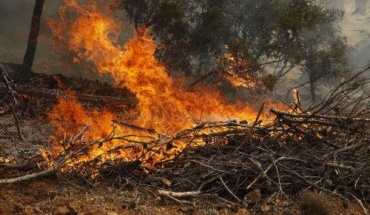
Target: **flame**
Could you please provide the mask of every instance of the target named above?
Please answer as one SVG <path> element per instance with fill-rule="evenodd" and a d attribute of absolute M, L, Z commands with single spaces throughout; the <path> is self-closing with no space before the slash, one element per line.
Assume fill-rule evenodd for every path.
<path fill-rule="evenodd" d="M 138 114 L 130 123 L 146 128 L 154 129 L 159 134 L 172 135 L 181 130 L 193 127 L 197 121 L 208 120 L 223 120 L 231 118 L 247 120 L 254 119 L 256 112 L 253 108 L 239 102 L 228 104 L 219 93 L 211 88 L 201 87 L 191 92 L 184 90 L 181 80 L 175 82 L 167 73 L 165 67 L 156 60 L 155 55 L 156 44 L 145 29 L 141 29 L 139 36 L 126 42 L 124 46 L 120 45 L 118 41 L 121 23 L 115 20 L 112 13 L 107 8 L 90 1 L 84 4 L 72 0 L 66 0 L 60 10 L 60 19 L 49 20 L 49 25 L 52 31 L 54 41 L 62 41 L 64 46 L 76 54 L 78 59 L 74 59 L 75 63 L 82 60 L 91 62 L 101 74 L 108 74 L 114 78 L 116 87 L 126 87 L 137 95 L 138 103 L 135 109 Z M 109 135 L 112 129 L 112 122 L 116 116 L 108 111 L 87 111 L 73 99 L 61 98 L 50 114 L 50 119 L 54 126 L 56 134 L 66 134 L 69 138 L 88 122 L 90 126 L 88 135 L 84 139 L 99 139 Z M 100 156 L 104 159 L 110 159 L 106 152 L 122 144 L 121 140 L 114 140 L 106 146 L 92 148 L 88 156 L 79 159 L 85 160 Z M 128 151 L 122 150 L 122 154 L 116 155 L 125 160 L 131 160 L 138 157 L 142 153 L 143 147 L 137 147 Z M 175 150 L 165 153 L 159 149 L 158 155 L 150 164 L 154 164 L 162 159 L 174 156 Z M 54 141 L 54 153 L 62 151 L 63 148 L 58 141 Z M 134 132 L 120 127 L 116 132 L 121 133 Z M 181 150 L 184 146 L 177 142 L 177 150 Z M 261 118 L 266 119 L 270 117 L 266 115 Z"/>
<path fill-rule="evenodd" d="M 0 163 L 5 163 L 6 164 L 10 163 L 13 159 L 13 157 L 12 156 L 8 157 L 4 157 L 6 158 L 0 156 Z"/>
<path fill-rule="evenodd" d="M 251 73 L 250 75 L 251 69 L 247 62 L 243 59 L 236 57 L 231 53 L 226 53 L 223 57 L 224 62 L 225 66 L 225 71 L 220 71 L 218 75 L 227 81 L 231 84 L 236 87 L 251 88 L 260 87 L 263 85 L 261 81 L 256 78 L 252 77 Z M 227 51 L 230 48 L 227 46 L 224 47 Z"/>

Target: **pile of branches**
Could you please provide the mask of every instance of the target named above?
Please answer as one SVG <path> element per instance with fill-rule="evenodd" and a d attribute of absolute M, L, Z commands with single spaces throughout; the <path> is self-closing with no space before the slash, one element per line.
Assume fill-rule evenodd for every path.
<path fill-rule="evenodd" d="M 343 200 L 356 200 L 366 213 L 366 206 L 370 201 L 370 117 L 370 96 L 364 87 L 369 83 L 367 79 L 362 79 L 358 73 L 340 84 L 337 88 L 333 89 L 321 103 L 304 111 L 298 103 L 293 103 L 288 111 L 269 110 L 277 117 L 272 123 L 262 124 L 258 117 L 253 124 L 247 124 L 238 122 L 212 123 L 194 129 L 191 141 L 197 138 L 201 138 L 207 143 L 204 147 L 190 148 L 184 151 L 182 155 L 166 164 L 164 169 L 152 171 L 156 178 L 162 178 L 170 180 L 172 189 L 162 190 L 166 188 L 165 184 L 159 189 L 159 193 L 171 198 L 216 193 L 220 196 L 231 199 L 244 205 L 258 201 L 252 194 L 257 190 L 264 198 L 276 194 L 293 195 L 305 190 L 316 190 L 331 194 Z M 200 136 L 201 130 L 215 129 L 215 132 Z"/>
<path fill-rule="evenodd" d="M 271 110 L 278 117 L 273 125 L 265 126 L 251 126 L 234 123 L 224 124 L 209 124 L 213 127 L 222 126 L 228 126 L 228 135 L 215 133 L 203 137 L 210 143 L 203 147 L 189 150 L 180 157 L 167 165 L 165 169 L 156 171 L 155 176 L 168 179 L 172 182 L 173 191 L 181 193 L 182 192 L 216 193 L 228 199 L 233 199 L 242 204 L 256 201 L 247 195 L 258 188 L 265 197 L 275 193 L 284 194 L 294 194 L 307 189 L 312 189 L 330 193 L 342 199 L 355 199 L 360 202 L 369 202 L 368 196 L 370 192 L 370 149 L 369 134 L 366 130 L 370 123 L 370 119 L 337 117 L 323 115 L 301 114 L 294 114 Z M 217 142 L 227 141 L 226 145 L 217 145 Z"/>
<path fill-rule="evenodd" d="M 0 63 L 0 93 L 3 101 L 0 101 L 0 105 L 5 102 L 9 104 L 9 100 L 14 103 L 12 100 L 17 99 L 17 103 L 13 105 L 15 109 L 19 109 L 20 115 L 34 117 L 43 116 L 48 112 L 47 110 L 51 108 L 56 104 L 58 97 L 69 98 L 72 94 L 81 104 L 87 108 L 94 109 L 103 107 L 107 107 L 114 111 L 133 108 L 137 104 L 137 100 L 134 94 L 125 88 L 116 88 L 109 84 L 77 77 L 67 77 L 61 74 L 51 75 L 31 72 L 23 74 L 21 65 L 8 63 L 4 64 Z M 10 109 L 6 107 L 5 109 Z"/>
<path fill-rule="evenodd" d="M 370 96 L 364 87 L 369 83 L 369 79 L 360 78 L 360 74 L 356 74 L 340 84 L 337 88 L 333 89 L 321 103 L 305 111 L 298 101 L 293 102 L 286 111 L 273 109 L 269 110 L 276 116 L 274 121 L 266 123 L 259 119 L 260 113 L 264 110 L 263 106 L 254 122 L 239 121 L 217 122 L 204 122 L 191 129 L 180 132 L 170 140 L 166 141 L 157 140 L 151 143 L 161 142 L 162 145 L 169 145 L 175 141 L 180 140 L 188 143 L 188 147 L 173 159 L 156 164 L 158 168 L 141 167 L 150 173 L 145 178 L 135 178 L 141 183 L 157 189 L 157 195 L 169 198 L 180 203 L 188 203 L 183 198 L 215 194 L 227 201 L 237 202 L 245 206 L 249 204 L 255 204 L 262 199 L 278 194 L 287 196 L 295 195 L 304 190 L 314 190 L 330 194 L 345 201 L 356 201 L 367 214 L 366 204 L 370 201 L 370 120 Z M 128 175 L 127 166 L 112 166 L 104 170 L 103 177 L 114 173 L 118 175 L 117 180 Z M 203 147 L 191 147 L 194 142 L 205 142 Z M 140 163 L 135 163 L 136 169 L 139 169 Z M 153 178 L 159 182 L 153 184 Z"/>
<path fill-rule="evenodd" d="M 143 156 L 126 163 L 108 162 L 102 163 L 94 159 L 85 163 L 79 168 L 92 168 L 99 172 L 99 177 L 116 176 L 116 182 L 128 177 L 134 178 L 138 182 L 156 190 L 156 195 L 164 196 L 181 203 L 185 202 L 181 198 L 202 195 L 215 194 L 227 201 L 237 202 L 245 206 L 260 200 L 251 197 L 251 192 L 257 189 L 264 198 L 275 194 L 286 195 L 295 194 L 304 190 L 317 190 L 329 193 L 344 200 L 356 200 L 363 208 L 366 214 L 366 206 L 369 202 L 370 188 L 370 117 L 370 96 L 364 87 L 369 83 L 368 79 L 361 78 L 360 72 L 345 81 L 323 98 L 320 104 L 305 110 L 298 101 L 289 105 L 286 111 L 272 109 L 270 110 L 276 117 L 274 121 L 264 123 L 259 117 L 264 109 L 263 105 L 254 122 L 239 121 L 217 122 L 203 122 L 193 128 L 182 131 L 170 138 L 159 134 L 157 139 L 151 139 L 146 142 L 131 141 L 123 136 L 117 135 L 114 131 L 104 139 L 88 142 L 83 139 L 84 128 L 70 140 L 65 149 L 51 167 L 42 172 L 14 179 L 3 179 L 0 183 L 11 183 L 59 171 L 64 165 L 80 155 L 88 152 L 89 147 L 106 144 L 113 139 L 120 139 L 124 143 L 117 150 L 131 149 L 140 145 L 145 149 L 145 154 L 165 153 L 177 141 L 187 142 L 187 147 L 173 158 L 159 163 L 152 167 L 144 165 L 151 157 Z M 122 126 L 129 126 L 153 137 L 153 130 L 136 127 L 132 125 L 121 123 Z M 203 146 L 193 147 L 198 142 L 204 142 Z M 160 179 L 158 183 L 153 183 L 153 179 Z"/>

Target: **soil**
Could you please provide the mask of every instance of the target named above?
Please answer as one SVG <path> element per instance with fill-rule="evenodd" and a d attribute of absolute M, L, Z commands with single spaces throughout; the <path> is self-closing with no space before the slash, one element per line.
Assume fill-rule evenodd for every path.
<path fill-rule="evenodd" d="M 59 173 L 51 175 L 17 183 L 0 185 L 0 214 L 50 214 L 57 215 L 78 214 L 82 215 L 95 214 L 105 214 L 109 215 L 122 214 L 143 214 L 147 215 L 156 214 L 208 214 L 212 215 L 233 214 L 247 215 L 252 214 L 262 214 L 266 215 L 273 214 L 289 215 L 302 214 L 335 214 L 352 215 L 364 214 L 363 209 L 355 203 L 344 202 L 334 197 L 312 192 L 298 193 L 294 196 L 287 197 L 283 195 L 276 195 L 263 199 L 258 192 L 250 194 L 249 198 L 256 200 L 246 208 L 233 202 L 233 199 L 225 199 L 209 194 L 203 194 L 195 198 L 188 198 L 186 202 L 178 202 L 172 199 L 158 197 L 155 188 L 148 184 L 142 184 L 138 181 L 130 178 L 124 178 L 125 182 L 117 187 L 111 179 L 96 181 L 87 181 L 78 175 Z M 46 114 L 25 114 L 21 115 L 19 109 L 20 130 L 24 141 L 19 140 L 17 129 L 13 115 L 9 113 L 0 116 L 0 179 L 13 178 L 40 171 L 36 166 L 27 166 L 27 168 L 10 168 L 4 163 L 21 164 L 27 163 L 31 157 L 38 157 L 40 147 L 49 145 L 52 134 L 52 127 L 47 120 Z M 32 80 L 46 80 L 47 75 L 36 75 Z M 46 112 L 52 103 L 42 106 L 42 110 Z M 99 92 L 103 95 L 108 91 L 100 89 L 92 92 Z M 120 91 L 110 91 L 115 93 L 111 96 L 120 95 Z M 41 107 L 31 106 L 28 110 L 36 109 Z M 67 79 L 72 86 L 74 79 Z M 109 85 L 104 85 L 106 89 L 110 89 Z M 82 83 L 79 79 L 75 83 Z M 128 92 L 121 92 L 128 96 Z M 40 113 L 40 111 L 34 111 L 34 113 Z"/>
<path fill-rule="evenodd" d="M 304 206 L 299 202 L 305 200 L 293 201 L 287 201 L 276 199 L 268 203 L 252 206 L 248 209 L 237 207 L 229 207 L 212 199 L 203 198 L 198 200 L 194 200 L 193 205 L 182 205 L 170 200 L 163 200 L 154 197 L 148 193 L 139 189 L 139 187 L 129 187 L 116 188 L 101 185 L 90 187 L 78 180 L 69 176 L 54 175 L 16 184 L 0 185 L 0 214 L 44 214 L 63 215 L 72 214 L 89 215 L 100 214 L 113 215 L 120 214 L 124 215 L 137 214 L 150 215 L 195 214 L 224 215 L 231 214 L 245 215 L 254 214 L 262 214 L 271 215 L 276 214 L 287 215 L 312 214 L 353 215 L 362 214 L 360 208 L 353 205 L 344 205 L 340 200 L 332 198 L 327 199 L 319 195 L 312 197 L 317 199 L 307 199 Z"/>

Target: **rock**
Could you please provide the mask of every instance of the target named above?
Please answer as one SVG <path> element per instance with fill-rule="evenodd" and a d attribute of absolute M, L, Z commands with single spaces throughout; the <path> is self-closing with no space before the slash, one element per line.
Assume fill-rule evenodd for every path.
<path fill-rule="evenodd" d="M 56 208 L 54 212 L 54 215 L 66 215 L 70 214 L 70 209 L 68 207 L 64 206 L 60 206 Z"/>

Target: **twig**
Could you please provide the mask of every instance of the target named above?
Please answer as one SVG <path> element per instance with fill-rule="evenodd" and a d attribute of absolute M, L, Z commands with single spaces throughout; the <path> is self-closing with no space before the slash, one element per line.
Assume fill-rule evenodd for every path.
<path fill-rule="evenodd" d="M 347 194 L 348 194 L 356 200 L 359 204 L 364 212 L 365 215 L 368 215 L 369 213 L 365 206 L 364 206 L 363 202 L 354 195 L 353 194 L 348 192 Z"/>
<path fill-rule="evenodd" d="M 18 93 L 14 90 L 12 88 L 10 85 L 11 80 L 6 73 L 6 71 L 4 65 L 0 64 L 0 70 L 2 74 L 4 81 L 5 84 L 13 100 L 15 105 L 19 104 L 18 103 L 18 99 L 17 101 L 15 94 Z M 20 124 L 17 116 L 16 115 L 13 105 L 14 104 L 9 103 L 10 109 L 15 120 L 17 129 L 17 132 L 20 140 L 22 141 L 24 140 L 21 134 L 20 128 Z"/>
<path fill-rule="evenodd" d="M 355 168 L 351 166 L 341 164 L 331 163 L 333 162 L 329 162 L 325 163 L 326 166 L 338 168 L 347 170 L 353 172 L 355 171 Z"/>
<path fill-rule="evenodd" d="M 304 177 L 300 175 L 300 174 L 295 171 L 291 170 L 285 168 L 284 170 L 292 174 L 300 179 L 311 186 L 318 189 L 328 193 L 334 194 L 333 195 L 338 197 L 343 200 L 345 200 L 347 199 L 343 196 L 335 192 L 329 191 L 331 190 L 326 189 L 323 187 L 319 186 L 316 184 L 309 181 Z"/>
<path fill-rule="evenodd" d="M 167 196 L 167 197 L 169 196 L 177 198 L 191 197 L 195 197 L 199 195 L 200 194 L 202 193 L 199 191 L 195 191 L 181 192 L 177 192 L 165 190 L 157 190 L 157 194 L 160 196 Z"/>
<path fill-rule="evenodd" d="M 303 160 L 292 157 L 281 157 L 277 159 L 272 162 L 272 164 L 271 164 L 261 173 L 246 187 L 246 190 L 249 190 L 259 179 L 267 174 L 272 167 L 273 167 L 279 162 L 283 160 L 290 160 L 301 161 Z"/>
<path fill-rule="evenodd" d="M 205 167 L 206 167 L 214 171 L 221 172 L 222 173 L 226 173 L 227 175 L 228 172 L 221 170 L 217 169 L 213 167 L 198 161 L 194 160 L 190 160 L 188 161 L 193 162 Z"/>
<path fill-rule="evenodd" d="M 13 105 L 10 105 L 10 109 L 14 118 L 16 123 L 17 133 L 20 140 L 23 141 L 24 139 L 21 133 L 20 127 L 20 123 L 18 118 L 14 110 Z"/>
<path fill-rule="evenodd" d="M 283 112 L 272 108 L 271 111 L 273 113 L 278 116 L 284 115 L 285 116 L 296 118 L 310 118 L 315 117 L 317 120 L 317 118 L 322 119 L 339 120 L 348 122 L 352 122 L 356 121 L 361 122 L 370 122 L 370 118 L 353 118 L 349 117 L 333 116 L 315 114 L 295 114 Z"/>
<path fill-rule="evenodd" d="M 252 135 L 253 135 L 255 126 L 257 126 L 259 119 L 264 109 L 265 101 L 260 107 L 259 111 L 252 126 L 247 134 L 245 139 L 234 151 L 234 153 L 238 151 L 245 145 L 249 143 Z"/>
<path fill-rule="evenodd" d="M 210 76 L 216 73 L 216 71 L 212 71 L 208 73 L 195 81 L 189 86 L 192 87 L 193 87 L 198 83 Z"/>
<path fill-rule="evenodd" d="M 225 183 L 222 178 L 223 177 L 219 177 L 219 181 L 220 180 L 222 184 L 229 193 L 239 202 L 246 208 L 248 208 L 248 205 L 244 202 L 231 191 L 230 189 Z"/>
<path fill-rule="evenodd" d="M 128 127 L 136 130 L 145 131 L 151 133 L 157 133 L 154 129 L 150 129 L 144 128 L 138 126 L 123 122 L 115 120 L 113 120 L 111 121 L 119 125 Z"/>
<path fill-rule="evenodd" d="M 57 171 L 60 167 L 56 166 L 57 167 L 53 166 L 46 170 L 41 172 L 30 174 L 23 176 L 21 176 L 16 178 L 8 179 L 4 179 L 0 180 L 0 184 L 8 184 L 15 183 L 32 179 L 39 177 L 48 175 L 53 173 Z"/>

